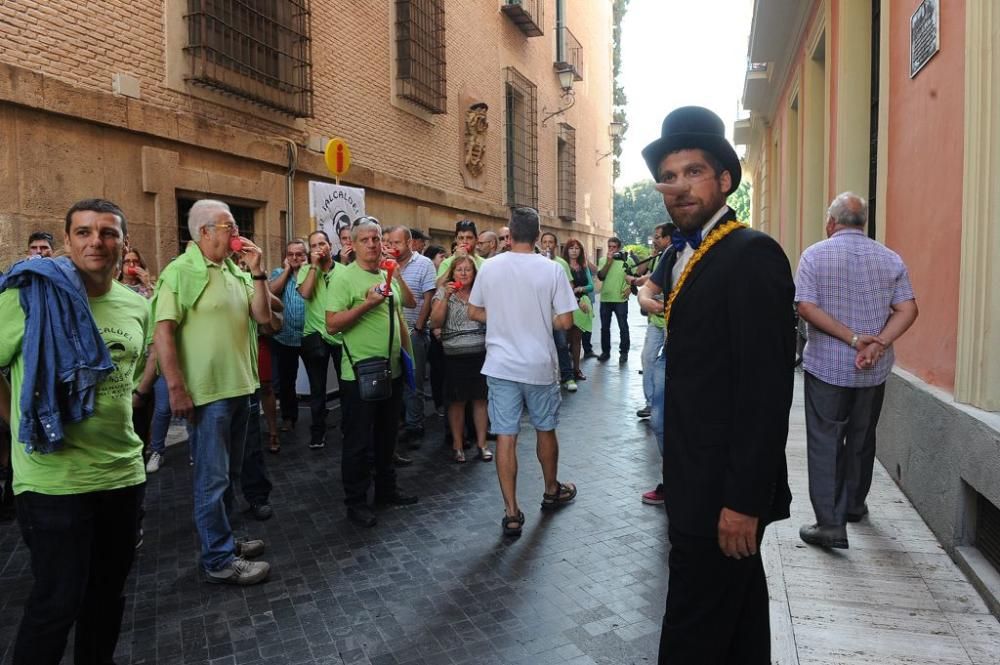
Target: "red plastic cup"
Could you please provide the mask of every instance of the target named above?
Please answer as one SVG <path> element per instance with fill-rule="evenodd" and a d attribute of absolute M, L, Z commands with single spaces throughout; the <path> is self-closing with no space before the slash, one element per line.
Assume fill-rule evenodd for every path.
<path fill-rule="evenodd" d="M 463 287 L 463 283 L 459 281 L 454 281 L 450 284 L 456 291 L 461 290 Z"/>
<path fill-rule="evenodd" d="M 232 236 L 229 241 L 229 246 L 232 252 L 237 253 L 243 250 L 243 242 L 241 238 L 237 236 Z"/>
<path fill-rule="evenodd" d="M 136 267 L 131 265 L 125 266 L 125 274 L 128 276 L 133 277 L 138 274 Z"/>

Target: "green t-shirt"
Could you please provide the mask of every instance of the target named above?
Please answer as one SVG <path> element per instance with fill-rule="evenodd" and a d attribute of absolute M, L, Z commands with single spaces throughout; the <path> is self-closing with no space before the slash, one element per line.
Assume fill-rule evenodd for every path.
<path fill-rule="evenodd" d="M 443 261 L 439 267 L 436 275 L 436 279 L 439 279 L 446 275 L 450 269 L 453 262 L 456 257 L 454 256 L 450 256 Z M 477 271 L 481 268 L 485 260 L 481 257 L 475 254 L 471 254 Z"/>
<path fill-rule="evenodd" d="M 657 314 L 649 313 L 647 318 L 649 323 L 659 328 L 665 328 L 665 322 L 663 314 Z M 658 262 L 663 254 L 657 256 L 650 261 L 648 270 L 646 274 L 651 276 L 655 270 Z M 662 295 L 666 297 L 667 293 Z"/>
<path fill-rule="evenodd" d="M 342 339 L 341 334 L 331 336 L 326 330 L 326 304 L 328 300 L 328 291 L 334 280 L 334 271 L 339 267 L 335 261 L 329 271 L 324 272 L 318 268 L 314 268 L 317 272 L 312 299 L 305 300 L 305 313 L 303 331 L 303 336 L 315 333 L 319 333 L 328 344 L 340 344 Z M 301 266 L 296 276 L 296 287 L 300 286 L 308 276 L 310 269 L 310 264 L 306 263 Z M 345 267 L 341 263 L 337 272 L 338 278 L 340 273 Z"/>
<path fill-rule="evenodd" d="M 368 312 L 351 328 L 343 333 L 343 343 L 355 362 L 374 357 L 385 358 L 389 343 L 389 309 L 387 301 Z M 332 281 L 328 290 L 326 310 L 334 312 L 346 311 L 358 306 L 366 300 L 369 292 L 373 286 L 385 283 L 386 277 L 384 271 L 373 273 L 366 271 L 356 262 L 339 269 L 337 279 Z M 400 322 L 397 317 L 394 326 L 393 342 L 390 354 L 393 378 L 401 376 L 400 345 Z M 354 381 L 355 377 L 347 352 L 342 355 L 341 376 L 343 380 Z M 398 316 L 402 314 L 402 293 L 394 280 L 393 285 L 394 303 Z"/>
<path fill-rule="evenodd" d="M 20 394 L 24 376 L 23 357 L 21 352 L 26 320 L 16 288 L 0 293 L 0 366 L 11 366 L 12 457 L 15 495 L 27 491 L 50 495 L 67 495 L 117 489 L 137 485 L 145 480 L 141 441 L 134 431 L 132 421 L 132 391 L 137 385 L 145 364 L 145 341 L 149 325 L 149 302 L 118 282 L 113 282 L 111 290 L 105 295 L 88 300 L 98 329 L 108 348 L 115 368 L 97 387 L 94 415 L 78 423 L 65 425 L 63 446 L 57 452 L 28 454 L 17 440 L 20 417 Z"/>
<path fill-rule="evenodd" d="M 254 357 L 257 353 L 256 328 L 251 326 L 250 306 L 254 291 L 248 276 L 237 275 L 204 258 L 209 281 L 190 309 L 183 308 L 176 293 L 170 289 L 167 271 L 181 269 L 176 260 L 165 268 L 158 287 L 154 315 L 155 321 L 173 321 L 177 323 L 175 338 L 179 364 L 188 391 L 195 405 L 199 406 L 220 400 L 255 393 L 258 383 Z"/>
<path fill-rule="evenodd" d="M 611 266 L 605 278 L 602 282 L 600 297 L 602 303 L 614 303 L 627 302 L 629 293 L 624 289 L 626 289 L 624 262 L 620 261 L 614 261 Z M 598 272 L 604 267 L 607 261 L 607 257 L 602 257 L 598 265 Z M 631 266 L 633 265 L 631 259 L 627 259 L 627 263 Z"/>
<path fill-rule="evenodd" d="M 569 280 L 572 282 L 572 273 L 569 264 L 561 257 L 557 256 L 552 259 L 555 261 L 563 268 Z"/>

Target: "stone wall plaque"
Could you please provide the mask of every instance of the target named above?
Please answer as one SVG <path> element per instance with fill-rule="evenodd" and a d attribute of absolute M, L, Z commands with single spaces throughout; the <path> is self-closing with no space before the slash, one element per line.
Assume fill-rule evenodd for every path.
<path fill-rule="evenodd" d="M 461 148 L 460 169 L 465 187 L 478 191 L 483 191 L 486 176 L 487 144 L 488 131 L 489 127 L 488 116 L 489 107 L 486 103 L 467 94 L 461 94 L 460 99 L 460 106 L 462 114 L 461 125 L 462 138 L 460 144 Z"/>
<path fill-rule="evenodd" d="M 911 16 L 910 23 L 910 79 L 915 76 L 940 49 L 940 0 L 923 0 Z"/>

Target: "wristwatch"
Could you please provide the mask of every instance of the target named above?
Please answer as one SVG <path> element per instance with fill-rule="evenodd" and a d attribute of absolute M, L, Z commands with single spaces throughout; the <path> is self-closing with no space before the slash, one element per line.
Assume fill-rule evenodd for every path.
<path fill-rule="evenodd" d="M 263 273 L 259 275 L 252 275 L 252 279 L 258 281 L 263 281 L 267 279 L 267 273 Z"/>
<path fill-rule="evenodd" d="M 857 334 L 852 334 L 852 337 L 850 342 L 850 346 L 852 349 L 856 349 L 858 344 L 859 338 Z"/>

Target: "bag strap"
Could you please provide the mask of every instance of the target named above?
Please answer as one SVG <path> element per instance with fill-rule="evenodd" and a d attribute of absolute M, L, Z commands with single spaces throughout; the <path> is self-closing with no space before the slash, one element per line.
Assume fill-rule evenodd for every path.
<path fill-rule="evenodd" d="M 390 327 L 388 344 L 387 357 L 391 364 L 392 350 L 392 344 L 394 340 L 394 325 L 396 314 L 393 304 L 393 295 L 390 289 L 390 294 L 386 299 L 389 306 Z M 355 364 L 351 355 L 345 337 L 342 343 L 348 358 L 349 363 L 352 367 Z"/>

